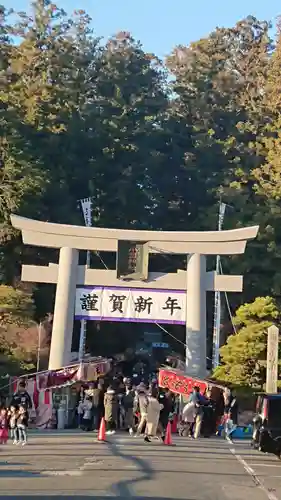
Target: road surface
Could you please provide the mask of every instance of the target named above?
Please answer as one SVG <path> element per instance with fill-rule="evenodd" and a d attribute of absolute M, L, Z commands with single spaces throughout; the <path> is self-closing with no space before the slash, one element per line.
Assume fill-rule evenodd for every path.
<path fill-rule="evenodd" d="M 177 437 L 173 439 L 175 446 L 165 446 L 157 441 L 150 444 L 144 443 L 142 439 L 120 434 L 109 438 L 107 443 L 98 443 L 93 433 L 47 431 L 43 433 L 31 434 L 29 444 L 23 448 L 10 444 L 0 447 L 0 499 L 12 499 L 37 498 L 41 500 L 63 498 L 85 500 L 92 496 L 103 500 L 108 497 L 131 498 L 142 500 L 248 500 L 281 500 L 281 465 L 275 457 L 261 454 L 250 449 L 248 443 L 238 442 L 232 446 L 217 438 L 194 440 Z"/>

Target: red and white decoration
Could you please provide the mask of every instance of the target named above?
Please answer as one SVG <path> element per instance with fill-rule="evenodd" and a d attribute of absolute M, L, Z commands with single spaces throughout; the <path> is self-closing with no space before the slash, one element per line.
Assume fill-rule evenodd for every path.
<path fill-rule="evenodd" d="M 26 379 L 26 389 L 29 394 L 31 398 L 32 404 L 32 408 L 30 412 L 30 418 L 35 420 L 37 428 L 50 428 L 52 423 L 52 413 L 53 408 L 52 399 L 52 389 L 47 389 L 43 391 L 39 389 L 39 375 L 31 378 Z M 18 384 L 22 379 L 17 378 L 13 378 L 12 387 L 13 393 L 18 392 Z"/>

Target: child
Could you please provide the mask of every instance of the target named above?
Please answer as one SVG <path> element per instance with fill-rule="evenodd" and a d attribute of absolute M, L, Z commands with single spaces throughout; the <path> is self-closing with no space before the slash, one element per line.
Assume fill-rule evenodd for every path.
<path fill-rule="evenodd" d="M 15 406 L 11 406 L 9 411 L 8 413 L 9 421 L 9 425 L 11 433 L 11 437 L 13 440 L 13 444 L 18 444 L 19 440 L 19 435 L 18 431 L 17 424 L 18 413 Z"/>
<path fill-rule="evenodd" d="M 26 433 L 28 423 L 27 412 L 25 407 L 23 406 L 19 406 L 19 408 L 17 420 L 17 426 L 19 438 L 19 443 L 23 446 L 27 444 L 27 431 Z"/>
<path fill-rule="evenodd" d="M 83 427 L 85 431 L 89 431 L 91 430 L 92 416 L 92 406 L 91 397 L 89 396 L 87 396 L 84 401 L 83 406 L 82 404 L 83 412 Z"/>
<path fill-rule="evenodd" d="M 9 435 L 8 430 L 9 428 L 8 423 L 8 419 L 7 410 L 4 408 L 2 408 L 0 412 L 0 444 L 7 444 L 8 439 Z"/>
<path fill-rule="evenodd" d="M 80 400 L 77 408 L 78 422 L 78 427 L 81 428 L 82 428 L 83 420 L 84 409 L 83 406 L 83 402 L 84 401 Z"/>

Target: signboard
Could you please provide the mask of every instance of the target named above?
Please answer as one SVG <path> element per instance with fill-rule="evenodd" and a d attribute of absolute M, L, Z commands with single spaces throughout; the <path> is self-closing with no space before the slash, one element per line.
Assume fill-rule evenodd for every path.
<path fill-rule="evenodd" d="M 147 242 L 119 241 L 118 240 L 117 261 L 116 265 L 117 271 L 117 278 L 125 280 L 147 280 L 148 276 L 149 247 Z"/>
<path fill-rule="evenodd" d="M 174 393 L 180 394 L 184 396 L 190 394 L 195 386 L 198 386 L 200 389 L 200 393 L 203 394 L 207 390 L 208 386 L 207 382 L 200 380 L 195 379 L 186 375 L 179 373 L 166 369 L 160 369 L 159 371 L 158 382 L 160 387 L 169 389 Z"/>
<path fill-rule="evenodd" d="M 278 357 L 279 335 L 279 330 L 274 324 L 268 328 L 267 351 L 267 360 L 266 383 L 266 393 L 277 393 L 278 369 Z"/>
<path fill-rule="evenodd" d="M 153 344 L 152 342 L 152 347 L 155 348 L 160 348 L 165 349 L 163 348 L 167 349 L 169 348 L 169 344 L 168 343 L 160 342 L 154 342 Z"/>
<path fill-rule="evenodd" d="M 186 320 L 186 293 L 181 291 L 142 289 L 134 289 L 119 287 L 89 287 L 80 287 L 76 289 L 75 318 L 79 319 L 113 321 L 140 322 L 154 322 L 176 324 L 185 324 Z"/>

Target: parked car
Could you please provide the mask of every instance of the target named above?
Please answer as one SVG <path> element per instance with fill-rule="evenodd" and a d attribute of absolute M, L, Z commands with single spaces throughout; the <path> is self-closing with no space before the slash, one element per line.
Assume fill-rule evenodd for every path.
<path fill-rule="evenodd" d="M 272 394 L 262 393 L 258 395 L 256 406 L 256 412 L 253 419 L 253 431 L 252 446 L 260 451 L 274 454 L 280 458 L 281 456 L 281 394 Z"/>

